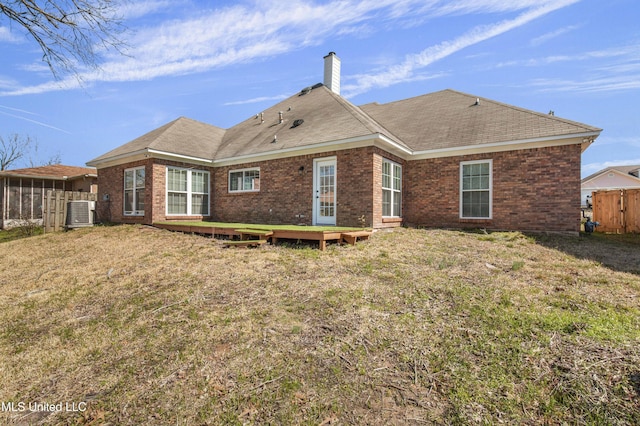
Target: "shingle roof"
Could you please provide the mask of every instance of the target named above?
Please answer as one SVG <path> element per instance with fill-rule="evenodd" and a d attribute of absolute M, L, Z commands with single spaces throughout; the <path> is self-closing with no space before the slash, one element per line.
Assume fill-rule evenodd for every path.
<path fill-rule="evenodd" d="M 103 161 L 149 150 L 211 160 L 223 160 L 250 155 L 262 154 L 381 134 L 407 151 L 415 152 L 530 140 L 599 133 L 601 129 L 565 119 L 520 108 L 483 98 L 476 104 L 477 97 L 449 89 L 404 100 L 383 104 L 373 103 L 357 107 L 320 83 L 262 111 L 227 130 L 183 117 L 177 119 L 93 160 L 88 164 L 96 164 Z M 282 111 L 282 123 L 278 121 Z"/>
<path fill-rule="evenodd" d="M 399 101 L 383 104 L 374 103 L 363 105 L 361 109 L 394 133 L 415 151 L 449 148 L 523 140 L 593 132 L 600 132 L 601 129 L 553 116 L 536 112 L 448 89 L 437 92 Z"/>
<path fill-rule="evenodd" d="M 179 118 L 127 143 L 92 160 L 89 163 L 134 153 L 147 149 L 151 149 L 164 152 L 205 159 L 212 159 L 222 140 L 225 130 L 215 126 L 184 117 Z"/>
<path fill-rule="evenodd" d="M 343 140 L 380 133 L 394 139 L 390 132 L 358 108 L 323 85 L 316 85 L 312 90 L 302 91 L 275 105 L 228 129 L 224 136 L 222 145 L 215 156 L 217 160 L 252 154 L 257 154 L 285 149 L 302 147 L 326 142 Z M 297 120 L 304 120 L 302 124 L 294 127 L 293 123 Z M 279 112 L 282 112 L 283 122 L 279 124 Z M 404 145 L 400 140 L 394 140 L 397 144 Z M 265 123 L 260 123 L 262 117 Z M 273 142 L 277 135 L 277 142 Z"/>
<path fill-rule="evenodd" d="M 69 166 L 56 164 L 57 165 L 50 165 L 30 168 L 26 168 L 0 171 L 0 176 L 10 176 L 33 177 L 37 177 L 63 180 L 64 179 L 88 175 L 96 175 L 98 171 L 94 168 L 89 168 L 73 166 Z"/>

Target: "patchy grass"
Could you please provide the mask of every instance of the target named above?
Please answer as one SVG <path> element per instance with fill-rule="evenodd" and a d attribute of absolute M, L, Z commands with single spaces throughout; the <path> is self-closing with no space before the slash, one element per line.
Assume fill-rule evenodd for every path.
<path fill-rule="evenodd" d="M 36 235 L 42 235 L 44 232 L 42 227 L 17 227 L 9 229 L 0 229 L 0 243 L 2 243 L 19 239 L 30 237 Z"/>
<path fill-rule="evenodd" d="M 542 424 L 640 424 L 640 262 L 637 237 L 619 241 L 604 237 L 531 237 L 516 233 L 476 234 L 456 231 L 400 229 L 376 232 L 369 241 L 352 246 L 329 246 L 326 252 L 311 249 L 293 250 L 281 245 L 248 250 L 224 250 L 216 240 L 146 227 L 117 226 L 46 235 L 0 244 L 0 402 L 88 403 L 84 412 L 1 412 L 0 418 L 19 423 L 154 424 Z"/>

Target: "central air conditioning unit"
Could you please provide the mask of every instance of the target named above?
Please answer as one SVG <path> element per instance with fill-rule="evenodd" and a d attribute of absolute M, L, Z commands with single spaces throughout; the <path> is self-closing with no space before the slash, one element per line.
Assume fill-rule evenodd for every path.
<path fill-rule="evenodd" d="M 66 227 L 71 228 L 88 227 L 93 226 L 94 222 L 95 206 L 95 201 L 81 200 L 76 201 L 69 201 L 67 204 Z"/>

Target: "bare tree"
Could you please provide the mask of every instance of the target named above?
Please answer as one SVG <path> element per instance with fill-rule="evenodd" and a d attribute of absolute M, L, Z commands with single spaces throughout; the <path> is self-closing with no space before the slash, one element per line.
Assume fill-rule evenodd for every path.
<path fill-rule="evenodd" d="M 27 136 L 23 137 L 17 134 L 14 134 L 9 136 L 6 140 L 0 135 L 0 171 L 3 171 L 16 162 L 24 157 L 30 151 L 32 144 L 31 138 Z"/>
<path fill-rule="evenodd" d="M 37 167 L 42 166 L 57 165 L 62 164 L 62 159 L 61 155 L 59 151 L 52 155 L 46 160 L 42 160 L 40 153 L 40 146 L 37 140 L 34 140 L 30 145 L 30 152 L 29 158 L 27 162 L 29 167 Z"/>
<path fill-rule="evenodd" d="M 123 45 L 118 36 L 124 28 L 116 13 L 116 0 L 0 0 L 0 23 L 4 18 L 23 27 L 27 35 L 36 41 L 43 53 L 43 60 L 57 79 L 61 76 L 61 71 L 74 74 L 79 77 L 79 70 L 81 65 L 97 68 L 102 48 L 106 50 L 113 48 L 119 51 Z"/>

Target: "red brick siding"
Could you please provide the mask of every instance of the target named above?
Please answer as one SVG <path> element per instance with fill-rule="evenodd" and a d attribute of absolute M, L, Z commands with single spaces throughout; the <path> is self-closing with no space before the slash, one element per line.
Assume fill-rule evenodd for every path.
<path fill-rule="evenodd" d="M 337 211 L 336 219 L 338 226 L 360 226 L 360 216 L 365 215 L 365 224 L 369 226 L 373 223 L 374 197 L 373 169 L 375 148 L 370 147 L 295 157 L 216 168 L 214 172 L 216 185 L 213 203 L 214 220 L 229 222 L 235 221 L 253 223 L 286 224 L 301 224 L 312 225 L 313 216 L 313 159 L 336 157 Z M 228 179 L 229 171 L 260 166 L 260 192 L 228 193 Z M 301 174 L 300 167 L 304 168 Z"/>
<path fill-rule="evenodd" d="M 153 221 L 172 220 L 202 220 L 211 218 L 212 209 L 210 205 L 209 216 L 196 215 L 186 216 L 166 215 L 166 176 L 167 166 L 171 166 L 193 170 L 208 171 L 210 175 L 209 202 L 211 203 L 214 193 L 214 185 L 213 181 L 214 177 L 213 168 L 202 166 L 196 166 L 192 164 L 165 160 L 155 159 L 152 166 L 153 198 L 153 211 L 152 215 Z"/>
<path fill-rule="evenodd" d="M 147 207 L 145 209 L 145 216 L 124 216 L 123 211 L 124 187 L 124 170 L 136 167 L 145 166 L 145 206 L 150 206 L 148 193 L 148 189 L 151 188 L 151 177 L 150 168 L 151 160 L 147 159 L 112 167 L 102 168 L 98 170 L 98 199 L 96 207 L 97 220 L 103 222 L 132 223 L 151 223 L 151 210 Z M 104 200 L 107 195 L 109 200 Z"/>
<path fill-rule="evenodd" d="M 193 220 L 208 218 L 201 216 L 166 216 L 166 169 L 167 165 L 179 167 L 210 171 L 210 183 L 213 188 L 213 174 L 211 168 L 195 166 L 191 164 L 154 159 L 147 159 L 111 167 L 103 168 L 98 171 L 98 201 L 97 206 L 98 220 L 122 223 L 139 223 L 150 224 L 156 221 L 165 220 L 194 219 Z M 145 216 L 127 216 L 123 215 L 124 181 L 124 170 L 141 166 L 145 166 Z M 109 194 L 109 201 L 104 200 L 105 194 Z"/>
<path fill-rule="evenodd" d="M 433 227 L 470 228 L 483 228 L 509 230 L 565 232 L 579 232 L 580 220 L 580 163 L 581 149 L 578 144 L 555 147 L 423 160 L 409 161 L 404 174 L 405 218 L 406 224 Z M 493 159 L 493 216 L 491 220 L 464 220 L 459 218 L 460 161 Z"/>
<path fill-rule="evenodd" d="M 374 160 L 372 173 L 373 183 L 373 223 L 373 227 L 377 228 L 396 227 L 402 225 L 403 218 L 383 219 L 382 214 L 382 165 L 383 159 L 389 160 L 401 165 L 403 172 L 403 186 L 404 184 L 406 162 L 401 159 L 379 149 L 375 149 Z M 404 213 L 404 193 L 402 198 L 403 206 L 402 210 Z"/>

